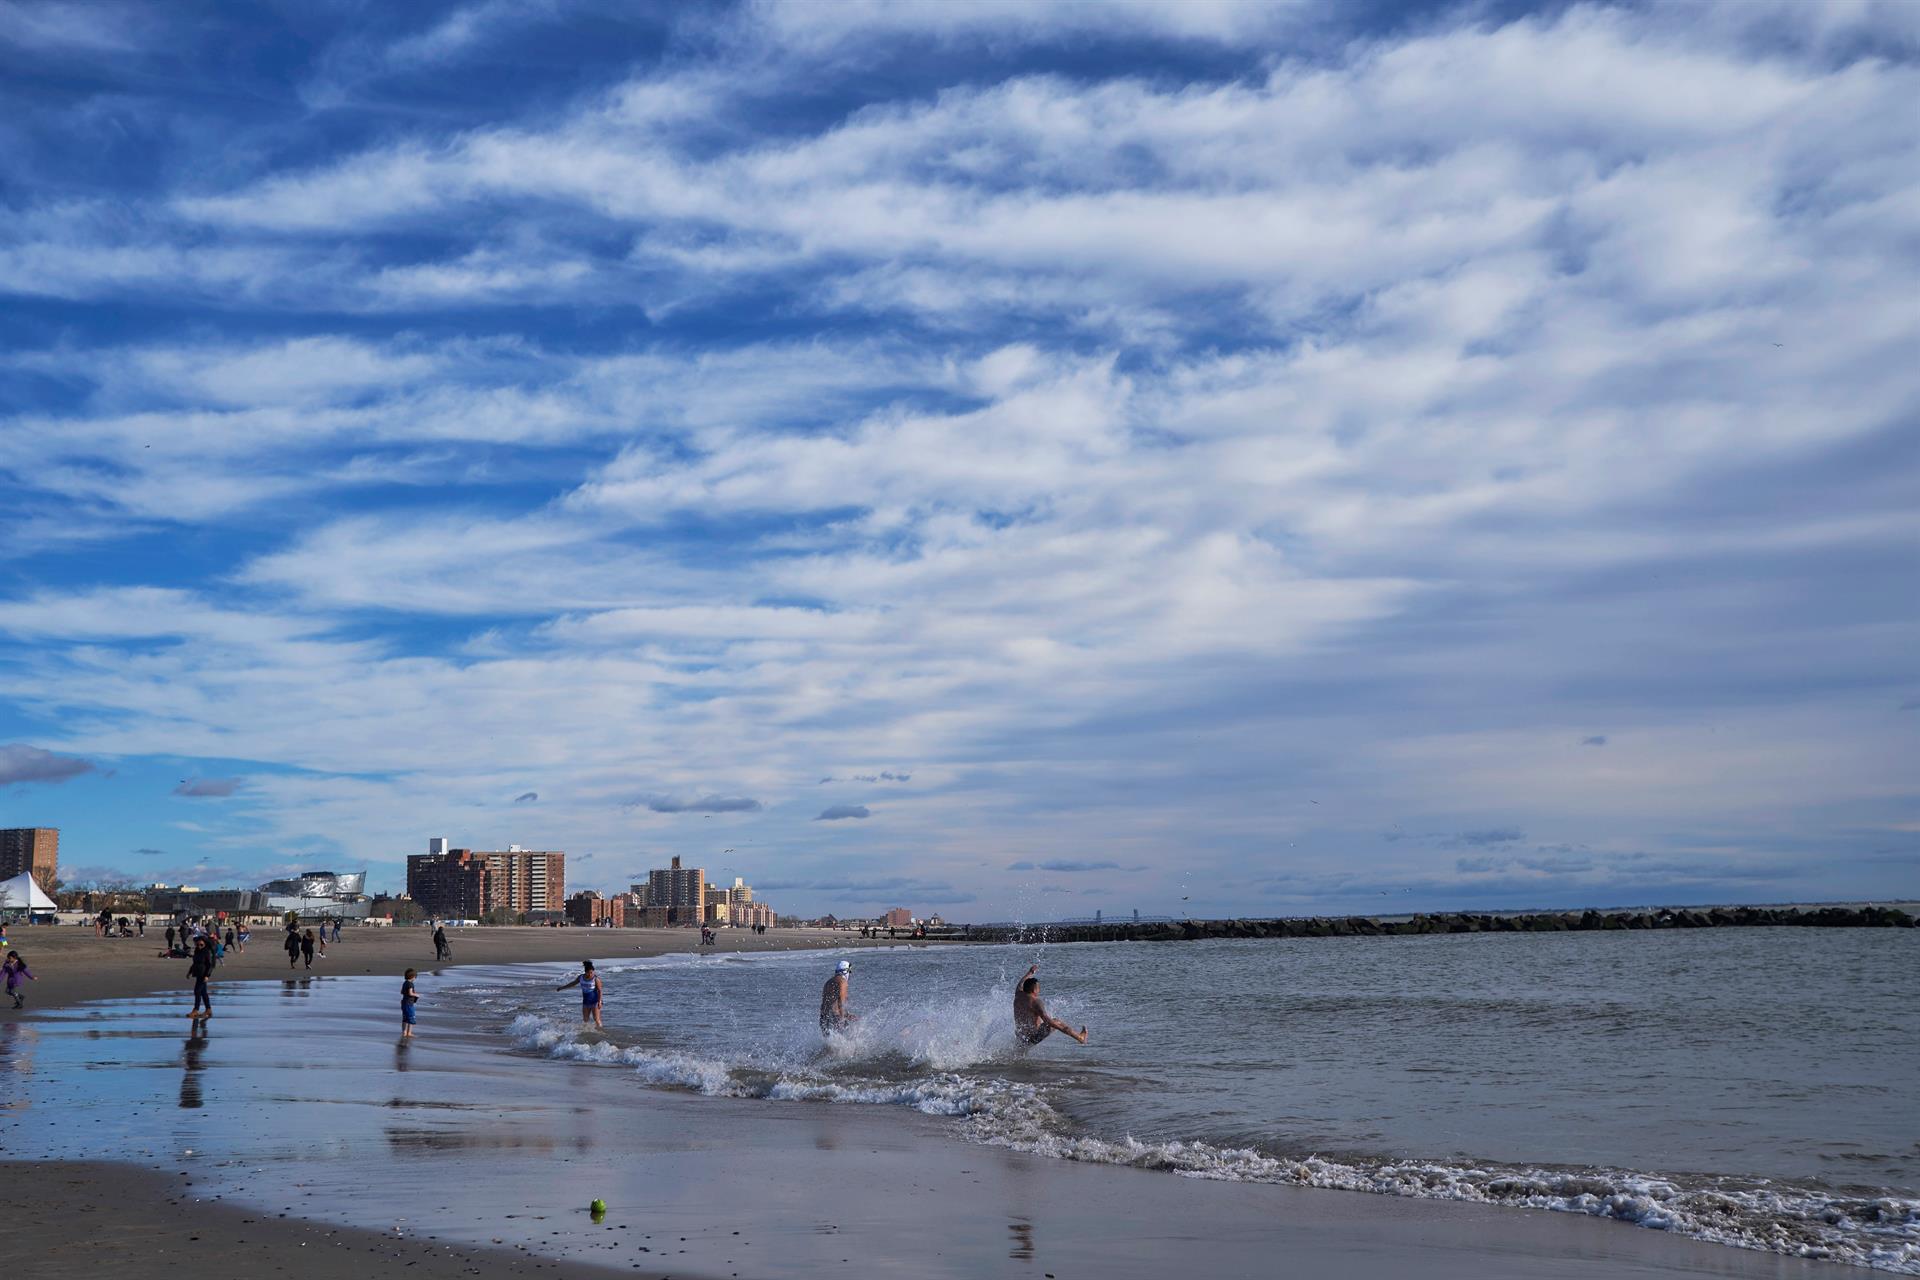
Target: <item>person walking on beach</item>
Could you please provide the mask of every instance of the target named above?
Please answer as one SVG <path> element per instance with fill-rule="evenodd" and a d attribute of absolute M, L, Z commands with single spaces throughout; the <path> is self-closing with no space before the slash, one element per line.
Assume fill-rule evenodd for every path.
<path fill-rule="evenodd" d="M 242 922 L 239 926 L 236 934 L 237 950 L 238 954 L 244 954 L 245 946 L 250 937 L 250 930 L 246 923 Z"/>
<path fill-rule="evenodd" d="M 848 1009 L 849 982 L 852 965 L 850 961 L 842 959 L 838 962 L 834 973 L 823 986 L 820 1010 L 820 1025 L 823 1035 L 843 1034 L 858 1017 Z"/>
<path fill-rule="evenodd" d="M 289 956 L 289 969 L 297 967 L 301 951 L 301 941 L 297 930 L 289 929 L 286 934 L 284 945 L 286 951 Z"/>
<path fill-rule="evenodd" d="M 211 945 L 205 936 L 195 939 L 193 956 L 188 974 L 194 981 L 194 1002 L 190 1017 L 195 1020 L 210 1017 L 212 1012 L 208 981 L 213 972 L 214 962 Z"/>
<path fill-rule="evenodd" d="M 323 921 L 318 931 L 317 938 L 317 953 L 320 958 L 325 958 L 327 949 L 327 924 Z"/>
<path fill-rule="evenodd" d="M 601 1012 L 603 986 L 591 960 L 583 960 L 583 973 L 555 990 L 563 991 L 578 986 L 582 996 L 582 1024 L 590 1023 L 597 1029 L 604 1030 Z"/>
<path fill-rule="evenodd" d="M 1016 1038 L 1028 1045 L 1038 1044 L 1055 1030 L 1060 1031 L 1084 1045 L 1087 1041 L 1087 1029 L 1083 1026 L 1078 1031 L 1048 1014 L 1039 994 L 1038 964 L 1031 966 L 1017 985 L 1013 1000 L 1014 1020 Z"/>
<path fill-rule="evenodd" d="M 309 927 L 299 939 L 300 952 L 305 962 L 305 968 L 310 971 L 315 953 L 315 938 L 314 931 Z"/>
<path fill-rule="evenodd" d="M 24 1008 L 25 999 L 24 982 L 32 980 L 37 980 L 28 968 L 24 959 L 17 951 L 10 950 L 0 968 L 4 968 L 6 993 L 13 999 L 13 1008 L 17 1010 Z"/>
<path fill-rule="evenodd" d="M 415 1008 L 419 997 L 415 988 L 416 969 L 408 968 L 405 972 L 401 992 L 402 1038 L 412 1038 L 416 1019 Z"/>
<path fill-rule="evenodd" d="M 225 952 L 235 952 L 237 948 L 237 935 L 234 927 L 230 926 L 225 930 L 224 947 Z"/>
<path fill-rule="evenodd" d="M 436 926 L 433 938 L 436 961 L 451 959 L 451 950 L 443 926 Z"/>

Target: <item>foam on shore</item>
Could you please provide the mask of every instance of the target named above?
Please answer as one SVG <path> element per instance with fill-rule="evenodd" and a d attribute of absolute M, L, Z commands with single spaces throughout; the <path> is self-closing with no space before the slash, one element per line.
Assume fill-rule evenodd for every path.
<path fill-rule="evenodd" d="M 1798 1187 L 1723 1178 L 1672 1178 L 1619 1169 L 1566 1169 L 1285 1154 L 1192 1141 L 1150 1141 L 1085 1134 L 1050 1104 L 1041 1087 L 1002 1078 L 990 1069 L 1013 1054 L 990 1029 L 1004 1005 L 1001 992 L 987 992 L 975 1006 L 882 1011 L 865 1020 L 857 1037 L 836 1040 L 830 1051 L 775 1045 L 749 1058 L 729 1059 L 581 1036 L 580 1028 L 544 1015 L 519 1014 L 507 1029 L 517 1046 L 555 1059 L 627 1068 L 645 1085 L 687 1090 L 709 1096 L 909 1108 L 922 1114 L 955 1118 L 971 1140 L 1054 1158 L 1162 1171 L 1199 1179 L 1283 1184 L 1545 1210 L 1605 1218 L 1726 1245 L 1920 1276 L 1920 1200 L 1893 1197 L 1853 1198 Z"/>

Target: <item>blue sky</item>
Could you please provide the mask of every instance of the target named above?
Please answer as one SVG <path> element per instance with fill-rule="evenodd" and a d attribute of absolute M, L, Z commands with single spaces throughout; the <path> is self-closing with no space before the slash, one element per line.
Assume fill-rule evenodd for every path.
<path fill-rule="evenodd" d="M 753 880 L 783 910 L 866 911 L 900 904 L 974 920 L 1179 910 L 1215 914 L 1920 895 L 1919 539 L 1920 6 L 1870 1 L 1703 6 L 914 2 L 130 5 L 0 2 L 0 33 L 0 825 L 59 825 L 68 875 L 247 884 L 291 868 L 365 866 L 388 889 L 428 838 L 567 849 L 570 886 L 611 889 L 674 853 Z"/>

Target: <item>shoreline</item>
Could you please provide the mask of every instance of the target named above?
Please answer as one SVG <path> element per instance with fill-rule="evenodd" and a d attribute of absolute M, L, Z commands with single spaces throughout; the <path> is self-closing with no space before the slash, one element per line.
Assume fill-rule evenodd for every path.
<path fill-rule="evenodd" d="M 90 1002 L 0 1027 L 0 1072 L 39 1069 L 18 1108 L 0 1110 L 10 1155 L 38 1129 L 52 1161 L 8 1161 L 3 1167 L 33 1188 L 34 1214 L 0 1221 L 0 1240 L 28 1231 L 72 1232 L 111 1204 L 111 1234 L 186 1256 L 241 1240 L 280 1252 L 295 1273 L 342 1277 L 393 1245 L 393 1270 L 429 1268 L 437 1248 L 452 1264 L 424 1275 L 609 1274 L 588 1264 L 617 1249 L 623 1274 L 659 1274 L 657 1249 L 714 1250 L 713 1266 L 675 1256 L 668 1275 L 841 1276 L 849 1264 L 925 1276 L 1033 1273 L 1159 1276 L 1203 1251 L 1218 1275 L 1268 1275 L 1281 1257 L 1311 1274 L 1419 1275 L 1425 1280 L 1702 1275 L 1774 1280 L 1839 1276 L 1838 1265 L 1742 1250 L 1597 1219 L 1455 1201 L 1382 1197 L 1271 1183 L 1220 1182 L 969 1143 L 935 1116 L 640 1088 L 627 1072 L 503 1051 L 497 1028 L 438 1020 L 420 1040 L 397 1048 L 386 1009 L 365 1000 L 366 980 L 287 982 L 271 971 L 263 981 L 233 983 L 210 1035 L 149 997 Z M 53 1149 L 105 1121 L 124 1133 L 127 1164 L 66 1163 L 75 1153 Z M 333 1136 L 286 1165 L 262 1118 L 321 1123 Z M 59 1280 L 97 1269 L 99 1255 L 74 1245 L 74 1269 L 46 1272 Z M 579 1206 L 603 1194 L 614 1208 L 606 1223 L 587 1224 Z M 280 1048 L 292 1039 L 326 1047 L 288 1062 Z M 198 1161 L 183 1199 L 166 1180 Z M 569 956 L 514 956 L 499 963 L 566 961 Z M 316 1249 L 344 1269 L 308 1268 Z"/>
<path fill-rule="evenodd" d="M 31 1211 L 0 1218 L 0 1239 L 18 1246 L 63 1242 L 36 1274 L 64 1280 L 99 1271 L 103 1238 L 126 1264 L 214 1256 L 246 1259 L 248 1270 L 355 1280 L 377 1256 L 381 1274 L 606 1276 L 613 1274 L 727 1278 L 843 1278 L 850 1267 L 908 1277 L 1028 1275 L 1159 1278 L 1201 1257 L 1221 1277 L 1360 1274 L 1440 1280 L 1594 1280 L 1711 1275 L 1738 1280 L 1839 1280 L 1838 1265 L 1732 1248 L 1590 1218 L 1461 1202 L 1345 1194 L 1298 1186 L 1215 1181 L 1045 1156 L 965 1141 L 934 1116 L 638 1088 L 627 1072 L 506 1052 L 486 1025 L 442 1023 L 402 1050 L 358 978 L 342 982 L 236 984 L 233 1018 L 208 1032 L 190 1032 L 150 999 L 89 1004 L 40 1019 L 30 1052 L 41 1070 L 22 1106 L 0 1113 L 10 1153 L 39 1140 L 51 1158 L 0 1163 L 28 1188 Z M 71 1146 L 99 1122 L 115 1123 L 126 1163 L 76 1160 Z M 321 1126 L 291 1148 L 272 1132 L 272 1118 Z M 292 1035 L 326 1050 L 289 1062 L 282 1049 Z M 610 1204 L 603 1221 L 583 1211 L 598 1196 Z"/>
<path fill-rule="evenodd" d="M 944 940 L 869 939 L 827 930 L 788 929 L 731 937 L 723 930 L 718 945 L 702 947 L 694 931 L 678 929 L 552 929 L 536 926 L 497 926 L 463 929 L 450 934 L 455 959 L 441 964 L 432 959 L 431 931 L 418 927 L 372 928 L 350 928 L 311 969 L 288 966 L 278 930 L 257 930 L 245 954 L 233 953 L 219 966 L 211 983 L 216 1002 L 223 986 L 241 981 L 342 976 L 400 976 L 409 966 L 426 975 L 458 967 L 540 962 L 609 961 L 684 953 L 706 955 L 948 945 Z M 145 938 L 98 938 L 87 928 L 38 925 L 9 930 L 9 947 L 22 953 L 36 979 L 26 985 L 27 1008 L 20 1012 L 0 1000 L 0 1024 L 40 1009 L 59 1009 L 83 1002 L 176 992 L 181 996 L 183 1014 L 192 997 L 186 957 L 159 957 L 164 931 L 151 925 Z"/>

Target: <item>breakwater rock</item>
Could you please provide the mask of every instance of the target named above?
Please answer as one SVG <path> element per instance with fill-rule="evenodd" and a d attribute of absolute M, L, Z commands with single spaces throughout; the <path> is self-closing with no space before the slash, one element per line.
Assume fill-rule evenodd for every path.
<path fill-rule="evenodd" d="M 1082 941 L 1169 941 L 1235 938 L 1402 936 L 1431 934 L 1686 929 L 1720 927 L 1915 927 L 1915 917 L 1898 909 L 1874 906 L 1848 907 L 1829 906 L 1808 909 L 1759 907 L 1667 908 L 1639 910 L 1514 914 L 1436 913 L 1383 919 L 1363 916 L 1054 924 L 970 929 L 972 940 L 1077 942 Z"/>

